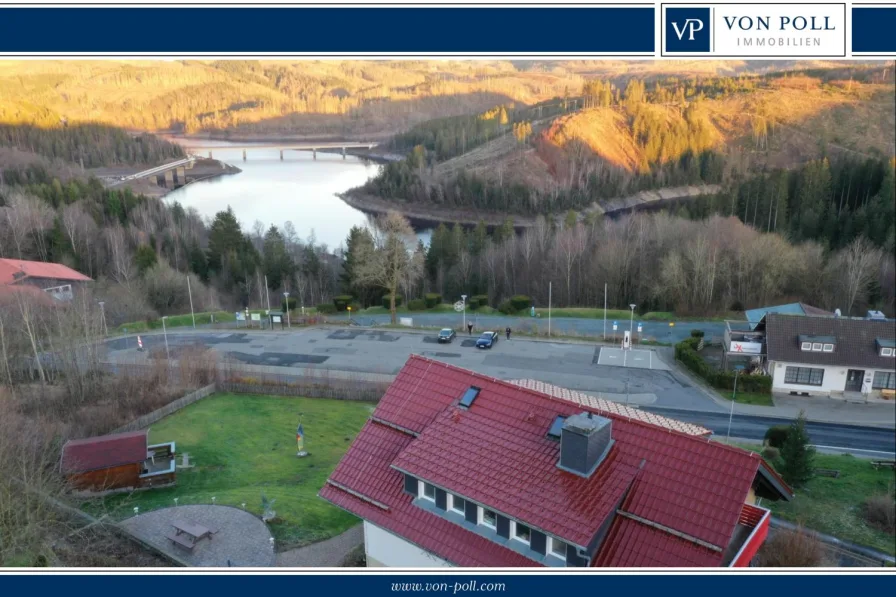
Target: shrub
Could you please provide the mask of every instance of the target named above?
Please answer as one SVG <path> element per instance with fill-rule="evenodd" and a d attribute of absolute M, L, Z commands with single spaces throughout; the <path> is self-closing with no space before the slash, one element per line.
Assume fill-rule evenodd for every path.
<path fill-rule="evenodd" d="M 290 311 L 294 311 L 296 307 L 297 301 L 295 297 L 288 297 L 288 299 L 284 299 L 281 304 L 281 309 L 283 312 Z"/>
<path fill-rule="evenodd" d="M 489 306 L 489 297 L 486 293 L 481 295 L 475 295 L 471 298 L 476 301 L 477 307 L 485 307 Z"/>
<path fill-rule="evenodd" d="M 785 481 L 793 487 L 801 487 L 814 476 L 814 458 L 815 450 L 810 444 L 810 439 L 805 427 L 806 417 L 802 411 L 798 418 L 790 425 L 785 442 L 781 448 L 781 456 L 784 461 L 780 472 Z"/>
<path fill-rule="evenodd" d="M 768 428 L 764 436 L 765 442 L 770 446 L 774 448 L 779 449 L 783 446 L 787 438 L 790 427 L 786 425 L 776 425 Z"/>
<path fill-rule="evenodd" d="M 502 313 L 510 315 L 516 312 L 511 301 L 508 300 L 503 302 L 498 306 L 498 310 Z"/>
<path fill-rule="evenodd" d="M 351 295 L 341 295 L 333 297 L 333 302 L 336 310 L 341 312 L 342 311 L 346 311 L 353 298 Z"/>
<path fill-rule="evenodd" d="M 863 503 L 863 515 L 866 521 L 871 525 L 889 534 L 896 534 L 896 503 L 892 494 L 879 494 L 870 497 Z"/>
<path fill-rule="evenodd" d="M 427 304 L 426 300 L 422 299 L 411 299 L 408 304 L 408 309 L 412 311 L 422 311 L 427 308 Z"/>
<path fill-rule="evenodd" d="M 437 293 L 428 293 L 424 295 L 425 304 L 426 308 L 433 308 L 437 306 L 441 303 L 442 299 L 441 295 Z"/>
<path fill-rule="evenodd" d="M 525 295 L 516 295 L 511 297 L 509 301 L 513 307 L 514 311 L 519 311 L 530 308 L 532 304 L 531 298 Z"/>
<path fill-rule="evenodd" d="M 745 310 L 744 306 L 740 301 L 736 300 L 729 306 L 729 310 L 735 312 L 740 312 L 745 311 Z"/>
<path fill-rule="evenodd" d="M 772 462 L 779 458 L 780 458 L 780 450 L 776 447 L 770 445 L 763 448 L 761 454 L 768 462 Z"/>
<path fill-rule="evenodd" d="M 382 297 L 382 306 L 386 309 L 390 309 L 390 299 L 391 295 L 387 294 Z M 399 294 L 395 298 L 395 303 L 396 307 L 401 306 L 402 302 L 402 298 Z"/>
<path fill-rule="evenodd" d="M 772 376 L 756 374 L 746 374 L 742 373 L 737 376 L 737 389 L 744 392 L 770 394 L 772 386 Z M 727 371 L 721 371 L 719 372 L 714 372 L 711 382 L 714 387 L 721 389 L 730 390 L 734 390 L 735 372 Z"/>
<path fill-rule="evenodd" d="M 694 338 L 702 338 L 705 336 L 705 332 L 702 330 L 697 329 L 693 329 L 690 333 L 690 336 Z"/>
<path fill-rule="evenodd" d="M 821 567 L 825 562 L 825 550 L 821 541 L 816 536 L 806 533 L 801 527 L 794 530 L 778 530 L 764 543 L 757 556 L 758 564 L 763 567 Z"/>
<path fill-rule="evenodd" d="M 359 303 L 352 303 L 351 306 L 350 304 L 352 313 L 356 313 L 363 309 L 362 305 Z"/>
<path fill-rule="evenodd" d="M 337 309 L 335 305 L 328 303 L 324 303 L 317 305 L 316 309 L 318 313 L 323 314 L 333 314 L 337 312 Z"/>

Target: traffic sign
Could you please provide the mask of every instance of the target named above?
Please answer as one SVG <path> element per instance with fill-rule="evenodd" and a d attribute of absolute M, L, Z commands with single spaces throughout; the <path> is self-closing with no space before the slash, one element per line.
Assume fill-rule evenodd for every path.
<path fill-rule="evenodd" d="M 640 321 L 637 326 L 637 332 L 640 333 L 642 332 L 642 324 Z"/>
<path fill-rule="evenodd" d="M 614 321 L 613 324 L 613 331 L 617 331 L 618 327 L 618 322 Z"/>

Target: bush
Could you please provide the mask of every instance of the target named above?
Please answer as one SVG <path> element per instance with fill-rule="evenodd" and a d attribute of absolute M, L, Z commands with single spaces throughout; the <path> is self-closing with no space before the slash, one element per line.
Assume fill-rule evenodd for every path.
<path fill-rule="evenodd" d="M 523 295 L 516 295 L 511 297 L 509 301 L 513 307 L 514 311 L 519 311 L 530 308 L 532 304 L 532 301 L 530 297 Z"/>
<path fill-rule="evenodd" d="M 489 304 L 489 299 L 488 295 L 474 295 L 468 299 L 469 301 L 469 307 L 474 310 L 478 308 L 488 306 Z"/>
<path fill-rule="evenodd" d="M 764 543 L 757 556 L 759 566 L 766 567 L 819 567 L 825 564 L 825 550 L 821 540 L 799 528 L 793 531 L 789 530 L 777 530 L 773 536 Z"/>
<path fill-rule="evenodd" d="M 892 494 L 878 494 L 867 499 L 863 505 L 863 515 L 866 521 L 871 525 L 889 534 L 896 534 L 896 503 Z"/>
<path fill-rule="evenodd" d="M 744 305 L 740 302 L 740 301 L 736 300 L 729 306 L 729 311 L 737 312 L 741 312 L 745 311 Z"/>
<path fill-rule="evenodd" d="M 382 297 L 382 306 L 386 309 L 390 309 L 390 299 L 391 295 L 387 294 Z M 401 306 L 402 302 L 402 297 L 398 294 L 395 299 L 395 303 L 396 307 Z"/>
<path fill-rule="evenodd" d="M 750 374 L 746 374 L 742 373 L 737 376 L 737 390 L 749 393 L 771 394 L 772 380 L 770 375 Z M 711 382 L 714 387 L 721 389 L 730 390 L 734 390 L 735 372 L 727 371 L 714 372 Z"/>
<path fill-rule="evenodd" d="M 777 426 L 773 426 L 768 428 L 764 436 L 765 441 L 771 448 L 780 449 L 786 441 L 790 427 L 786 425 L 779 425 Z"/>
<path fill-rule="evenodd" d="M 762 457 L 777 471 L 782 468 L 783 462 L 780 456 L 780 451 L 778 448 L 771 446 L 765 446 L 761 452 Z"/>
<path fill-rule="evenodd" d="M 316 309 L 318 313 L 323 314 L 333 314 L 337 312 L 337 309 L 335 305 L 328 303 L 325 303 L 317 305 Z"/>
<path fill-rule="evenodd" d="M 703 330 L 695 329 L 690 331 L 690 336 L 694 338 L 702 338 L 705 336 L 705 332 Z"/>
<path fill-rule="evenodd" d="M 805 415 L 801 412 L 798 418 L 790 425 L 785 442 L 781 448 L 781 456 L 784 461 L 780 472 L 784 480 L 792 487 L 800 487 L 810 480 L 814 475 L 814 459 L 815 449 L 810 444 L 810 439 L 805 427 Z"/>
<path fill-rule="evenodd" d="M 425 304 L 426 308 L 433 308 L 437 306 L 441 303 L 442 299 L 441 295 L 437 293 L 428 293 L 424 295 Z"/>
<path fill-rule="evenodd" d="M 333 297 L 333 302 L 336 310 L 341 312 L 347 310 L 347 308 L 353 299 L 352 295 L 341 295 Z"/>
<path fill-rule="evenodd" d="M 426 300 L 422 299 L 411 299 L 408 304 L 408 309 L 411 311 L 422 311 L 427 308 L 427 304 Z"/>
<path fill-rule="evenodd" d="M 290 311 L 294 311 L 296 307 L 297 301 L 295 297 L 288 297 L 288 299 L 284 299 L 281 304 L 281 309 L 283 312 Z"/>
<path fill-rule="evenodd" d="M 515 313 L 515 310 L 511 301 L 508 300 L 503 302 L 498 306 L 498 310 L 502 313 L 510 315 Z"/>
<path fill-rule="evenodd" d="M 362 305 L 359 303 L 353 303 L 350 305 L 352 313 L 356 313 L 363 309 Z"/>

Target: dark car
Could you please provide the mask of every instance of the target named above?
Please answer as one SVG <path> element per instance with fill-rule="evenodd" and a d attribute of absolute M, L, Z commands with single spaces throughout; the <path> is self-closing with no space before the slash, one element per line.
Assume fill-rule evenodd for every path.
<path fill-rule="evenodd" d="M 454 330 L 449 328 L 445 328 L 439 331 L 438 338 L 438 343 L 451 343 L 456 335 Z"/>
<path fill-rule="evenodd" d="M 492 331 L 488 331 L 483 333 L 476 341 L 476 348 L 492 348 L 498 341 L 499 337 L 497 333 Z"/>

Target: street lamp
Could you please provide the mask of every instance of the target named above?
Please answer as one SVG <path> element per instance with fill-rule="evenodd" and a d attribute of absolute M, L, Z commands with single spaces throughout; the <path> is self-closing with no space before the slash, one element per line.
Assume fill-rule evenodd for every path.
<path fill-rule="evenodd" d="M 290 292 L 284 292 L 285 302 L 285 307 L 287 315 L 288 328 L 292 329 L 291 328 L 290 312 L 288 300 Z"/>
<path fill-rule="evenodd" d="M 465 316 L 465 310 L 467 294 L 462 294 L 464 295 L 461 295 L 463 306 L 462 310 L 463 316 L 463 323 L 462 330 L 467 328 L 466 327 Z"/>
<path fill-rule="evenodd" d="M 349 314 L 349 319 L 350 325 L 352 320 L 351 316 L 351 313 L 352 309 L 350 305 L 348 307 L 347 305 L 348 316 Z"/>
<path fill-rule="evenodd" d="M 162 316 L 163 332 L 165 343 L 166 353 L 166 357 L 169 362 L 170 360 L 170 354 L 167 336 L 166 320 L 169 316 Z"/>
<path fill-rule="evenodd" d="M 630 336 L 633 332 L 633 313 L 636 306 L 636 304 L 630 304 L 629 306 L 631 310 L 630 327 Z"/>
<path fill-rule="evenodd" d="M 734 406 L 736 399 L 736 392 L 737 382 L 739 374 L 743 368 L 743 365 L 735 365 L 735 377 L 732 397 L 727 436 L 727 443 L 730 443 L 731 428 L 732 424 L 734 410 Z"/>
<path fill-rule="evenodd" d="M 107 337 L 108 333 L 108 330 L 105 316 L 104 305 L 104 301 L 99 301 L 98 303 L 100 307 L 101 311 L 101 316 L 104 329 L 104 333 Z"/>

